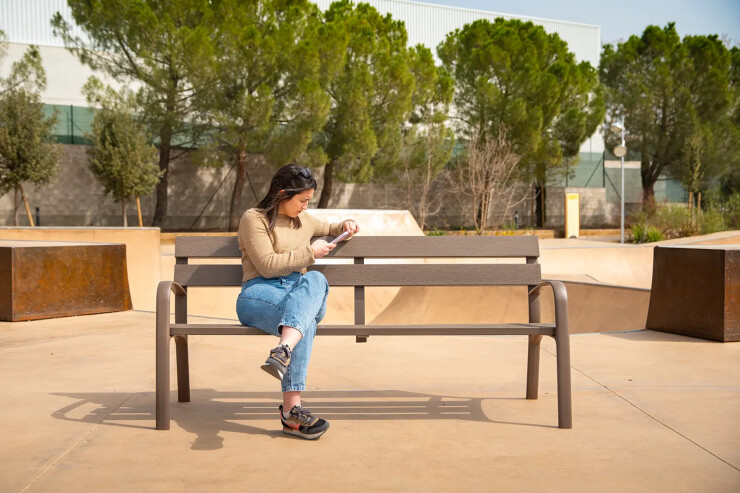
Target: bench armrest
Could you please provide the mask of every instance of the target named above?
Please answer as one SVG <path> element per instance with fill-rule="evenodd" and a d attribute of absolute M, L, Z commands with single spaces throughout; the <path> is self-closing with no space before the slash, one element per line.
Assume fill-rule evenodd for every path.
<path fill-rule="evenodd" d="M 157 326 L 169 326 L 171 294 L 172 293 L 177 297 L 187 297 L 187 291 L 178 283 L 174 281 L 162 281 L 158 284 L 156 299 L 156 306 Z M 180 317 L 177 308 L 178 308 L 176 303 L 176 322 Z"/>
<path fill-rule="evenodd" d="M 568 330 L 568 300 L 566 286 L 560 281 L 552 280 L 543 281 L 529 291 L 530 309 L 532 304 L 539 295 L 542 288 L 549 285 L 552 289 L 554 297 L 555 320 L 556 330 Z M 539 309 L 536 314 L 539 316 Z M 541 320 L 535 320 L 538 322 Z"/>

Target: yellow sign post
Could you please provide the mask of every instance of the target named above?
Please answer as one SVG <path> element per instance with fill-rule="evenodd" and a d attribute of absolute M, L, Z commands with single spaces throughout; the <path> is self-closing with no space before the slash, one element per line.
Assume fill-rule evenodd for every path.
<path fill-rule="evenodd" d="M 578 238 L 580 234 L 579 209 L 579 193 L 566 193 L 565 196 L 564 210 L 565 226 L 565 238 Z"/>

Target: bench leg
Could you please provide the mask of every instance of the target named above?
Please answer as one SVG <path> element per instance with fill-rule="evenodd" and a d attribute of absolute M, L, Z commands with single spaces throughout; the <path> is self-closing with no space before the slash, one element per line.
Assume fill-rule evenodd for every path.
<path fill-rule="evenodd" d="M 570 358 L 569 335 L 567 330 L 556 332 L 557 379 L 558 391 L 558 416 L 559 428 L 572 429 L 571 379 L 570 364 Z"/>
<path fill-rule="evenodd" d="M 188 340 L 186 335 L 182 335 L 178 336 L 174 336 L 176 347 L 177 376 L 178 380 L 178 402 L 190 402 L 189 366 L 188 351 Z"/>
<path fill-rule="evenodd" d="M 156 334 L 156 403 L 155 408 L 156 430 L 170 430 L 170 362 L 169 345 L 170 341 L 169 326 L 169 310 L 163 315 L 157 313 Z"/>
<path fill-rule="evenodd" d="M 543 336 L 541 335 L 529 335 L 528 352 L 527 379 L 526 399 L 538 399 L 538 394 L 539 371 L 540 353 L 540 342 Z"/>

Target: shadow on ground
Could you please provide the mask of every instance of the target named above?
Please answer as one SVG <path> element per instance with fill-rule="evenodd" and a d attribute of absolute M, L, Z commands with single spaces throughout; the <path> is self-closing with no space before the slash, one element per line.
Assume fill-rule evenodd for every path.
<path fill-rule="evenodd" d="M 390 390 L 386 391 L 319 391 L 305 392 L 305 406 L 329 421 L 348 420 L 463 420 L 551 428 L 556 427 L 532 423 L 516 423 L 493 420 L 487 417 L 482 406 L 483 400 L 526 400 L 522 398 L 473 398 L 448 396 Z M 171 419 L 173 424 L 197 436 L 191 449 L 211 450 L 223 448 L 222 431 L 282 437 L 282 433 L 272 422 L 277 423 L 280 394 L 275 392 L 246 392 L 218 391 L 211 389 L 192 389 L 190 403 L 178 403 L 176 392 L 172 392 Z M 106 393 L 72 393 L 56 392 L 51 394 L 78 400 L 52 413 L 52 417 L 62 420 L 153 430 L 155 393 L 149 391 L 133 394 L 120 392 Z M 269 429 L 247 424 L 251 421 L 270 422 Z"/>

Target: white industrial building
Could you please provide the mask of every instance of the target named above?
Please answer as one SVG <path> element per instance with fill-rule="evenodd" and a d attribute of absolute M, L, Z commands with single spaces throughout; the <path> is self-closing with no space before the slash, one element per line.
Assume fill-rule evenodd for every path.
<path fill-rule="evenodd" d="M 12 61 L 19 58 L 29 44 L 39 45 L 47 73 L 48 85 L 42 96 L 44 102 L 55 105 L 88 106 L 80 90 L 92 72 L 65 49 L 62 40 L 54 35 L 50 26 L 50 18 L 59 11 L 70 23 L 74 23 L 66 0 L 3 0 L 0 4 L 0 27 L 6 34 L 10 43 L 9 54 L 0 70 L 6 74 Z M 600 26 L 492 12 L 397 0 L 364 0 L 383 14 L 389 13 L 395 18 L 405 22 L 410 46 L 423 43 L 436 54 L 436 48 L 450 32 L 483 17 L 492 21 L 499 17 L 529 21 L 542 26 L 550 33 L 556 33 L 566 42 L 578 61 L 587 61 L 597 67 L 600 54 Z M 583 144 L 583 152 L 603 152 L 603 140 L 597 136 Z M 315 0 L 316 4 L 323 10 L 329 7 L 333 0 Z"/>

